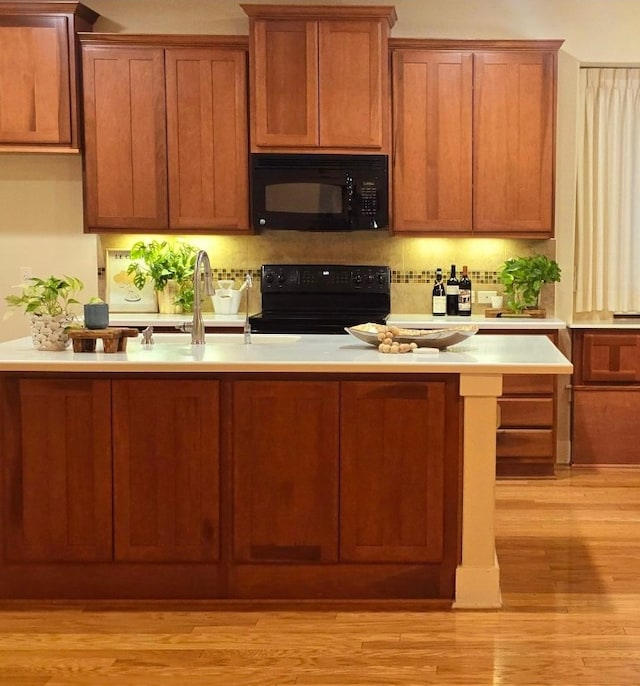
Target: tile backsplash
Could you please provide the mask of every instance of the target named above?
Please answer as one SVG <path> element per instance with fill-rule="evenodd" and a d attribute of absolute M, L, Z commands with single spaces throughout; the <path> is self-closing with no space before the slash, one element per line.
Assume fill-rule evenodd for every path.
<path fill-rule="evenodd" d="M 251 236 L 177 236 L 112 234 L 100 236 L 98 243 L 98 268 L 104 268 L 105 249 L 128 249 L 138 240 L 178 238 L 206 250 L 210 258 L 215 279 L 230 278 L 240 282 L 248 271 L 257 276 L 263 263 L 388 264 L 392 271 L 392 312 L 397 313 L 426 313 L 431 311 L 431 288 L 437 267 L 441 267 L 446 276 L 454 263 L 459 273 L 463 265 L 467 265 L 474 289 L 503 290 L 497 282 L 497 270 L 508 257 L 540 253 L 555 257 L 555 241 L 473 238 L 434 238 L 394 237 L 382 232 L 328 233 L 305 233 L 293 231 L 271 231 Z M 544 305 L 551 314 L 554 308 L 553 289 L 549 288 L 543 291 Z M 256 287 L 251 294 L 251 308 L 255 311 L 260 309 L 260 291 Z M 474 311 L 482 312 L 487 305 L 474 304 Z"/>

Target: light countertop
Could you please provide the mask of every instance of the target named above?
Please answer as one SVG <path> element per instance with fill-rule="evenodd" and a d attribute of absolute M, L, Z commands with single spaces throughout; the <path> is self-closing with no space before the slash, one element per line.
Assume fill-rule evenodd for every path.
<path fill-rule="evenodd" d="M 409 328 L 444 328 L 472 323 L 480 328 L 493 330 L 518 329 L 528 330 L 535 329 L 563 329 L 567 326 L 564 321 L 554 318 L 539 319 L 527 317 L 488 318 L 483 315 L 473 315 L 469 317 L 435 317 L 429 313 L 391 314 L 388 319 L 388 324 Z M 150 325 L 156 327 L 178 328 L 182 325 L 192 321 L 192 314 L 127 313 L 110 313 L 110 326 L 142 327 Z M 245 319 L 244 314 L 223 315 L 212 313 L 203 313 L 203 320 L 206 328 L 243 328 Z M 637 324 L 640 328 L 640 319 Z"/>
<path fill-rule="evenodd" d="M 640 329 L 640 318 L 614 318 L 607 320 L 601 320 L 579 321 L 567 325 L 572 329 L 627 329 L 631 330 L 636 329 Z"/>
<path fill-rule="evenodd" d="M 434 316 L 430 314 L 397 314 L 391 313 L 387 321 L 388 324 L 407 328 L 444 328 L 468 324 L 473 324 L 484 330 L 506 330 L 521 329 L 525 330 L 538 329 L 566 329 L 566 324 L 562 319 L 552 318 L 512 317 L 499 317 L 492 318 L 474 314 L 470 317 L 460 316 Z"/>
<path fill-rule="evenodd" d="M 572 363 L 543 335 L 476 335 L 446 350 L 425 354 L 382 354 L 373 346 L 346 335 L 290 335 L 252 334 L 252 345 L 243 344 L 243 334 L 207 333 L 205 345 L 191 346 L 189 334 L 154 334 L 154 344 L 148 348 L 141 346 L 142 336 L 128 339 L 126 352 L 102 353 L 102 343 L 98 340 L 96 353 L 74 353 L 71 348 L 58 352 L 39 351 L 33 348 L 30 337 L 0 343 L 0 371 L 59 372 L 179 372 L 183 373 L 206 372 L 356 373 L 462 373 L 466 374 L 515 373 L 566 374 L 572 371 Z"/>

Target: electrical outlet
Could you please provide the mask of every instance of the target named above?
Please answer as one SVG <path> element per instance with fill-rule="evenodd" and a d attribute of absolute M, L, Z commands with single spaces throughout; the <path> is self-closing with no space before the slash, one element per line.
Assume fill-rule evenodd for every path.
<path fill-rule="evenodd" d="M 28 266 L 22 266 L 18 269 L 20 269 L 20 280 L 23 282 L 28 280 L 32 278 L 33 274 L 32 267 Z"/>
<path fill-rule="evenodd" d="M 477 291 L 477 302 L 484 304 L 490 304 L 492 296 L 497 296 L 497 291 L 493 291 Z"/>

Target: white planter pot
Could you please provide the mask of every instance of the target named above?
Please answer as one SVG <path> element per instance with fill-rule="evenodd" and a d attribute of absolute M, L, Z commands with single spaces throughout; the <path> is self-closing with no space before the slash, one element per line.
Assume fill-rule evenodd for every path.
<path fill-rule="evenodd" d="M 156 291 L 158 304 L 158 309 L 159 313 L 172 314 L 178 314 L 183 312 L 183 309 L 181 305 L 176 305 L 175 301 L 179 294 L 179 287 L 177 282 L 173 280 L 169 280 L 166 284 L 164 289 L 160 291 Z"/>
<path fill-rule="evenodd" d="M 70 340 L 66 329 L 71 324 L 74 319 L 74 315 L 59 315 L 55 316 L 47 315 L 39 315 L 31 314 L 31 335 L 34 347 L 39 350 L 52 351 L 64 350 L 69 346 Z"/>

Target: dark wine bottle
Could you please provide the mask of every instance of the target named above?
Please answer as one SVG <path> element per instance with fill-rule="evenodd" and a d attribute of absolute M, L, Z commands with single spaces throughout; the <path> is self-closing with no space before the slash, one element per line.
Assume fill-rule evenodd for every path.
<path fill-rule="evenodd" d="M 459 283 L 458 306 L 458 314 L 462 316 L 471 316 L 472 290 L 472 285 L 467 270 L 466 264 L 462 269 L 462 274 Z"/>
<path fill-rule="evenodd" d="M 456 266 L 451 264 L 451 272 L 446 284 L 446 315 L 458 315 L 459 281 L 456 276 Z"/>
<path fill-rule="evenodd" d="M 435 316 L 444 316 L 446 313 L 446 303 L 447 303 L 445 286 L 443 280 L 443 273 L 441 268 L 437 268 L 436 273 L 435 282 L 432 291 L 432 314 Z"/>

